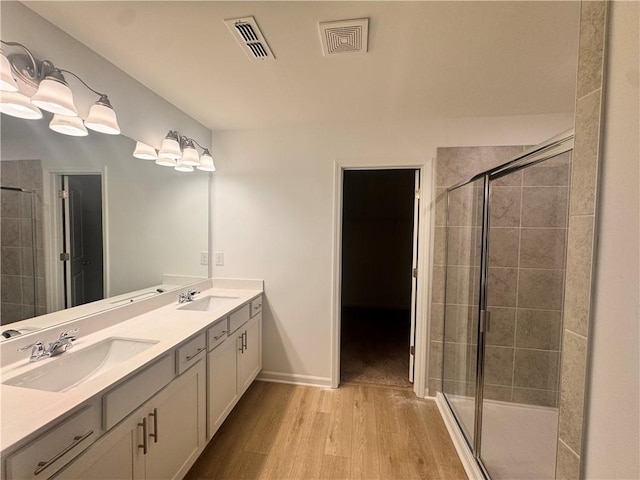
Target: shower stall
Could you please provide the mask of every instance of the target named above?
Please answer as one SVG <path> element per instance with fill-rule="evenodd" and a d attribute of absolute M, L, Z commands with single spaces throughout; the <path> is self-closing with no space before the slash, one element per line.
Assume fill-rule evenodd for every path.
<path fill-rule="evenodd" d="M 477 174 L 472 179 L 447 188 L 446 205 L 444 323 L 442 371 L 442 394 L 473 459 L 484 476 L 493 479 L 555 478 L 564 286 L 568 228 L 569 196 L 573 132 L 553 138 L 498 167 Z"/>

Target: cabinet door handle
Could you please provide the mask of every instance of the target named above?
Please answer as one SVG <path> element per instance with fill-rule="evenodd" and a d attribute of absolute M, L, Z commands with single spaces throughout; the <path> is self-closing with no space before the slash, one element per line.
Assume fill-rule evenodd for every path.
<path fill-rule="evenodd" d="M 73 442 L 49 460 L 45 461 L 41 461 L 37 464 L 38 468 L 34 472 L 34 476 L 39 474 L 66 454 L 83 441 L 93 434 L 95 431 L 91 430 L 83 435 L 74 436 Z"/>
<path fill-rule="evenodd" d="M 243 350 L 247 350 L 248 348 L 247 336 L 247 332 L 246 329 L 243 333 Z"/>
<path fill-rule="evenodd" d="M 138 445 L 138 448 L 142 448 L 143 450 L 143 454 L 146 455 L 147 453 L 148 448 L 147 441 L 147 419 L 145 416 L 140 424 L 139 422 L 137 426 L 141 426 L 143 430 L 143 441 L 142 445 Z"/>
<path fill-rule="evenodd" d="M 186 361 L 189 361 L 196 357 L 199 353 L 205 350 L 205 347 L 200 347 L 202 348 L 198 348 L 195 353 L 191 355 L 186 357 Z"/>
<path fill-rule="evenodd" d="M 154 432 L 149 434 L 150 437 L 154 438 L 154 443 L 158 443 L 158 421 L 157 408 L 154 408 L 153 413 L 150 413 L 149 416 L 154 418 L 153 419 L 153 424 Z"/>
<path fill-rule="evenodd" d="M 216 336 L 214 336 L 214 340 L 216 341 L 225 336 L 228 332 L 225 330 L 223 331 L 222 331 L 220 335 Z"/>
<path fill-rule="evenodd" d="M 244 347 L 243 334 L 241 334 L 238 338 L 240 341 L 240 348 L 238 350 L 242 352 L 240 353 L 244 353 Z"/>

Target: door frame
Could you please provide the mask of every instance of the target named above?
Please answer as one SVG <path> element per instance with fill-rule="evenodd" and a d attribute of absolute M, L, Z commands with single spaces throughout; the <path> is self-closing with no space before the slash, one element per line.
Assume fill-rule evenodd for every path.
<path fill-rule="evenodd" d="M 106 187 L 107 183 L 107 167 L 100 169 L 88 169 L 84 170 L 70 169 L 57 169 L 53 171 L 45 171 L 44 176 L 48 181 L 43 182 L 43 197 L 45 201 L 44 229 L 45 235 L 44 249 L 46 266 L 45 271 L 46 295 L 46 304 L 47 312 L 54 312 L 65 308 L 64 265 L 59 258 L 59 254 L 64 248 L 62 218 L 62 206 L 58 197 L 61 183 L 61 177 L 71 175 L 100 175 L 102 187 L 102 216 L 103 238 L 103 282 L 104 298 L 109 298 L 109 273 L 108 260 L 109 256 L 108 231 L 108 199 Z"/>
<path fill-rule="evenodd" d="M 332 251 L 333 264 L 332 287 L 331 354 L 331 388 L 338 388 L 340 380 L 341 301 L 342 255 L 342 214 L 343 192 L 343 171 L 348 170 L 365 170 L 408 169 L 420 171 L 421 195 L 418 228 L 418 246 L 417 250 L 418 262 L 415 335 L 414 376 L 413 390 L 417 397 L 425 398 L 427 393 L 427 386 L 429 330 L 428 307 L 431 294 L 431 283 L 430 266 L 432 259 L 432 224 L 434 208 L 433 202 L 435 163 L 432 157 L 421 164 L 413 162 L 338 160 L 334 162 L 333 246 Z"/>

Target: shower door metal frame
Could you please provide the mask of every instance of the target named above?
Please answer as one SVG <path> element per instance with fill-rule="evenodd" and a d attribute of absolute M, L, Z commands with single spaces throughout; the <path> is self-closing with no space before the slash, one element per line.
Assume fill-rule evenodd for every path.
<path fill-rule="evenodd" d="M 573 149 L 574 143 L 574 129 L 570 129 L 526 151 L 503 164 L 477 174 L 468 180 L 457 183 L 446 190 L 446 226 L 445 243 L 444 314 L 443 335 L 446 330 L 447 282 L 449 263 L 448 245 L 450 193 L 481 179 L 483 180 L 483 195 L 482 238 L 477 319 L 476 379 L 473 441 L 473 445 L 466 436 L 462 435 L 481 471 L 487 480 L 491 478 L 481 458 L 482 418 L 484 379 L 485 339 L 488 328 L 489 318 L 487 306 L 489 245 L 489 222 L 491 182 L 499 178 L 550 159 Z M 441 384 L 444 400 L 461 432 L 464 432 L 461 421 L 448 398 L 444 389 L 445 371 L 445 362 L 444 355 L 445 351 L 443 338 Z"/>

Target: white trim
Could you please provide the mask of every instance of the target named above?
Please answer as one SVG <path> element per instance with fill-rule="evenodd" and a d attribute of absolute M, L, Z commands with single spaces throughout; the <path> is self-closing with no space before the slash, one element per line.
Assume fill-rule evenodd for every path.
<path fill-rule="evenodd" d="M 420 290 L 419 297 L 425 320 L 423 324 L 427 330 L 423 332 L 417 332 L 426 341 L 426 345 L 420 350 L 426 355 L 422 360 L 422 365 L 424 374 L 421 379 L 423 383 L 423 388 L 421 392 L 421 397 L 434 396 L 436 392 L 430 392 L 428 387 L 429 369 L 429 355 L 431 343 L 431 305 L 433 282 L 432 274 L 434 259 L 434 244 L 433 239 L 435 235 L 436 219 L 436 158 L 432 156 L 424 167 L 425 177 L 421 182 L 424 193 L 421 204 L 423 211 L 423 218 L 420 234 L 423 240 L 423 250 L 424 254 L 420 257 L 421 261 L 420 269 L 423 273 L 420 281 L 423 286 Z"/>
<path fill-rule="evenodd" d="M 436 404 L 450 436 L 465 471 L 470 480 L 484 480 L 485 478 L 481 471 L 458 426 L 441 392 L 437 392 Z"/>
<path fill-rule="evenodd" d="M 332 379 L 328 377 L 320 377 L 279 372 L 269 371 L 262 370 L 256 378 L 256 380 L 268 382 L 291 384 L 304 386 L 325 387 L 332 387 Z"/>
<path fill-rule="evenodd" d="M 430 236 L 432 220 L 431 205 L 433 203 L 434 161 L 432 157 L 423 164 L 408 163 L 379 162 L 375 161 L 366 163 L 360 161 L 336 160 L 334 164 L 333 241 L 332 309 L 333 315 L 331 325 L 331 375 L 330 384 L 331 388 L 338 388 L 340 380 L 340 336 L 341 256 L 342 200 L 342 170 L 403 169 L 419 169 L 421 178 L 421 190 L 426 186 L 425 191 L 421 191 L 419 236 L 418 241 L 418 286 L 416 323 L 415 368 L 413 390 L 417 397 L 424 397 L 426 390 L 428 334 L 429 330 L 427 321 L 428 305 L 425 301 L 425 289 L 430 293 L 431 285 L 431 276 L 427 270 L 432 255 L 431 240 Z M 430 198 L 429 206 L 422 198 Z M 429 178 L 429 183 L 424 179 Z"/>

